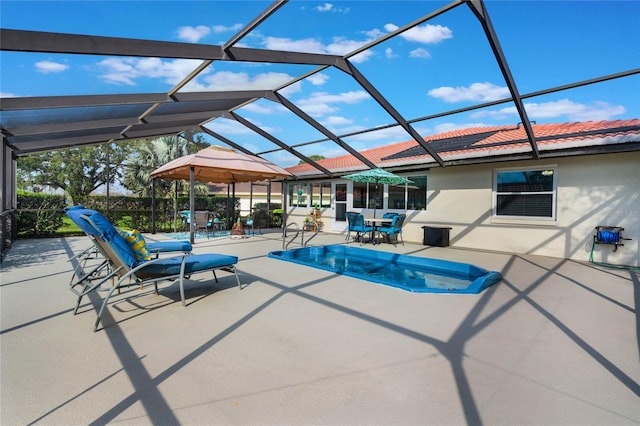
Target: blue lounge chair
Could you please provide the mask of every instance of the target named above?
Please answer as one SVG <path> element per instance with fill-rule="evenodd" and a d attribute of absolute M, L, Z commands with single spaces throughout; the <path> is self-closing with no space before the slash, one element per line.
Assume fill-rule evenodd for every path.
<path fill-rule="evenodd" d="M 147 259 L 136 257 L 136 253 L 130 244 L 104 216 L 95 210 L 85 209 L 77 209 L 67 213 L 74 216 L 76 220 L 84 222 L 82 228 L 91 238 L 100 252 L 109 263 L 111 272 L 96 283 L 87 282 L 80 291 L 75 288 L 73 292 L 78 296 L 75 313 L 83 296 L 100 288 L 102 284 L 113 278 L 117 279 L 116 283 L 110 288 L 100 307 L 94 328 L 96 332 L 104 311 L 112 294 L 117 290 L 134 285 L 142 285 L 150 283 L 154 285 L 156 292 L 158 292 L 157 282 L 167 280 L 179 282 L 182 305 L 186 306 L 184 290 L 184 279 L 196 273 L 211 271 L 217 283 L 216 270 L 223 270 L 234 274 L 238 287 L 242 289 L 235 265 L 239 259 L 235 256 L 216 254 L 184 254 L 172 257 L 158 257 Z"/>
<path fill-rule="evenodd" d="M 70 283 L 71 288 L 82 287 L 86 281 L 90 281 L 103 278 L 105 274 L 109 274 L 109 262 L 101 253 L 94 243 L 93 245 L 70 258 L 69 260 L 72 264 L 74 273 L 71 278 Z M 193 249 L 190 241 L 163 241 L 161 242 L 150 242 L 146 243 L 146 247 L 149 253 L 157 257 L 162 253 L 180 253 L 191 254 Z M 93 229 L 84 221 L 79 219 L 79 215 L 84 211 L 91 211 L 80 205 L 66 207 L 64 210 L 68 217 L 89 237 Z"/>

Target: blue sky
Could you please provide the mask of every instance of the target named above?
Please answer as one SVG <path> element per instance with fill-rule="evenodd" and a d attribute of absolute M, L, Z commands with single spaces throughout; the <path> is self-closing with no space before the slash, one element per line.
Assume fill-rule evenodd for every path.
<path fill-rule="evenodd" d="M 488 1 L 486 6 L 521 95 L 640 67 L 640 1 Z M 408 120 L 508 97 L 506 85 L 477 19 L 466 5 L 461 6 L 351 58 L 360 71 Z M 4 28 L 213 44 L 221 45 L 270 5 L 271 1 L 1 1 L 0 24 Z M 0 85 L 1 96 L 43 96 L 125 93 L 167 92 L 198 65 L 200 61 L 1 52 Z M 449 2 L 429 1 L 290 1 L 237 45 L 258 48 L 344 54 L 431 12 Z M 338 69 L 329 68 L 283 90 L 282 94 L 336 134 L 344 135 L 363 129 L 391 124 L 395 121 L 351 78 Z M 539 123 L 640 118 L 640 75 L 629 77 L 524 100 L 530 119 Z M 182 90 L 272 89 L 315 68 L 309 66 L 215 62 Z M 262 99 L 236 112 L 291 145 L 322 139 L 322 135 L 276 103 Z M 520 120 L 511 103 L 415 123 L 415 128 L 424 136 L 462 127 L 515 124 Z M 276 150 L 277 146 L 231 120 L 219 119 L 206 126 L 255 152 Z M 359 150 L 411 139 L 399 126 L 357 136 L 347 136 L 343 139 Z M 330 141 L 298 148 L 303 154 L 341 155 L 345 152 Z M 298 159 L 282 151 L 264 155 L 283 167 L 297 163 Z"/>

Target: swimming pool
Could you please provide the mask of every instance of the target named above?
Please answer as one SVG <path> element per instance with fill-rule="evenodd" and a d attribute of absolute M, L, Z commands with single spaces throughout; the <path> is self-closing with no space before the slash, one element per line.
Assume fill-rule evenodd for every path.
<path fill-rule="evenodd" d="M 323 246 L 299 248 L 283 251 L 269 252 L 268 257 L 305 265 L 413 292 L 430 293 L 456 293 L 475 294 L 479 293 L 502 279 L 501 273 L 486 270 L 471 264 L 405 255 L 342 245 L 327 245 Z"/>

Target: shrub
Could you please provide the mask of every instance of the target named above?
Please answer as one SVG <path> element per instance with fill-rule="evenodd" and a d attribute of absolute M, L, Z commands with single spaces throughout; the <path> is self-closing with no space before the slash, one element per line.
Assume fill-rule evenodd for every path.
<path fill-rule="evenodd" d="M 65 196 L 44 194 L 28 193 L 20 191 L 17 195 L 18 201 L 17 226 L 17 231 L 18 238 L 23 238 L 46 237 L 54 235 L 57 229 L 63 226 L 63 221 L 65 202 Z"/>

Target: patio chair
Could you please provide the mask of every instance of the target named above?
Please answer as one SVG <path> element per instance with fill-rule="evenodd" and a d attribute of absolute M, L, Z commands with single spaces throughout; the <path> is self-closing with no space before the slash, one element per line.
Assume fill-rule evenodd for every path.
<path fill-rule="evenodd" d="M 157 294 L 159 281 L 179 281 L 179 285 L 182 305 L 186 306 L 184 290 L 184 279 L 195 273 L 211 271 L 217 283 L 216 270 L 223 270 L 234 274 L 238 287 L 242 289 L 235 265 L 239 259 L 235 256 L 216 254 L 184 254 L 172 257 L 158 257 L 148 256 L 140 258 L 140 253 L 136 253 L 130 244 L 106 218 L 97 211 L 87 209 L 77 210 L 77 218 L 85 223 L 84 227 L 89 231 L 89 235 L 110 264 L 111 273 L 96 283 L 86 283 L 81 290 L 72 289 L 78 297 L 74 314 L 80 305 L 82 297 L 100 288 L 102 284 L 112 279 L 118 280 L 109 290 L 100 307 L 94 327 L 96 331 L 109 300 L 113 293 L 117 290 L 134 285 L 153 284 Z"/>
<path fill-rule="evenodd" d="M 263 221 L 260 215 L 260 210 L 254 210 L 247 219 L 246 222 L 247 229 L 245 230 L 251 235 L 256 235 L 256 229 L 260 235 L 262 234 L 261 227 Z"/>
<path fill-rule="evenodd" d="M 402 236 L 402 228 L 406 215 L 404 214 L 398 214 L 392 217 L 392 222 L 387 226 L 382 226 L 378 228 L 378 233 L 384 236 L 388 241 L 392 243 L 396 246 L 399 238 L 404 246 L 404 242 Z"/>
<path fill-rule="evenodd" d="M 70 258 L 69 261 L 72 265 L 74 271 L 69 284 L 72 288 L 83 286 L 85 282 L 100 279 L 110 272 L 108 259 L 104 256 L 95 244 Z M 162 253 L 180 253 L 191 254 L 192 250 L 192 245 L 187 241 L 164 241 L 160 242 L 152 242 L 146 243 L 146 248 L 150 254 L 157 257 Z M 76 205 L 64 208 L 64 212 L 88 237 L 92 231 L 91 227 L 87 226 L 87 222 L 82 220 L 78 217 L 85 212 L 92 212 L 81 205 Z"/>
<path fill-rule="evenodd" d="M 350 238 L 351 232 L 356 232 L 356 241 L 362 242 L 362 237 L 368 233 L 372 233 L 375 229 L 371 226 L 367 226 L 363 215 L 359 213 L 353 212 L 347 212 L 346 214 L 348 222 L 348 230 L 347 235 L 345 240 L 349 242 Z"/>
<path fill-rule="evenodd" d="M 210 234 L 213 229 L 213 222 L 210 213 L 207 211 L 194 211 L 194 219 L 195 229 L 196 233 L 202 230 L 204 230 L 207 236 L 210 237 Z"/>

